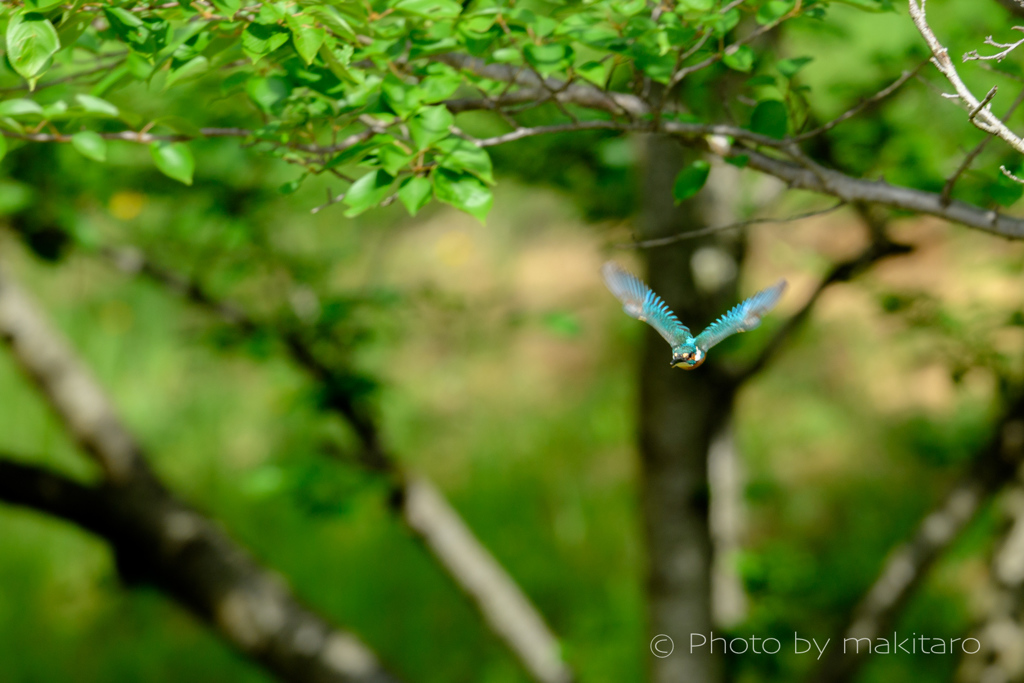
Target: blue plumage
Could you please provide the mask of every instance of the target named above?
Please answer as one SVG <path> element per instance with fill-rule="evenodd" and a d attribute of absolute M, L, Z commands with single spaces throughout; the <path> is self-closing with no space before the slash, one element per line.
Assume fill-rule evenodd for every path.
<path fill-rule="evenodd" d="M 697 337 L 692 336 L 689 329 L 681 323 L 672 310 L 642 281 L 613 262 L 607 262 L 601 270 L 609 290 L 623 303 L 625 312 L 632 317 L 648 323 L 672 346 L 672 366 L 691 370 L 702 364 L 709 349 L 733 334 L 754 329 L 760 324 L 762 318 L 776 305 L 785 289 L 787 283 L 784 279 L 772 286 L 760 291 L 731 309 L 708 327 Z"/>

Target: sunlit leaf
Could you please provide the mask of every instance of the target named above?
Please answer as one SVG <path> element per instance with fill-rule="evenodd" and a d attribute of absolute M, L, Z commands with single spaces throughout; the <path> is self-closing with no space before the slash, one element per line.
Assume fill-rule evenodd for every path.
<path fill-rule="evenodd" d="M 205 56 L 199 55 L 170 72 L 164 84 L 164 89 L 169 88 L 175 84 L 182 81 L 197 77 L 208 71 L 209 67 L 209 61 Z"/>
<path fill-rule="evenodd" d="M 175 143 L 155 142 L 150 145 L 151 155 L 157 168 L 163 173 L 169 177 L 187 185 L 192 185 L 195 163 L 190 149 L 184 143 Z"/>
<path fill-rule="evenodd" d="M 411 216 L 415 216 L 421 208 L 429 202 L 432 191 L 432 187 L 431 183 L 427 178 L 419 176 L 415 176 L 406 179 L 402 184 L 398 192 L 398 197 Z"/>
<path fill-rule="evenodd" d="M 409 121 L 408 127 L 411 135 L 418 148 L 422 149 L 448 136 L 454 121 L 454 117 L 445 106 L 439 105 L 438 106 L 426 107 Z"/>
<path fill-rule="evenodd" d="M 22 98 L 16 98 L 0 102 L 0 116 L 9 117 L 32 115 L 42 116 L 44 112 L 42 108 L 36 101 Z"/>
<path fill-rule="evenodd" d="M 80 106 L 88 113 L 100 116 L 114 117 L 118 117 L 120 113 L 119 109 L 114 105 L 101 98 L 82 93 L 75 95 L 75 99 Z"/>
<path fill-rule="evenodd" d="M 303 21 L 303 19 L 294 15 L 287 15 L 286 22 L 291 30 L 293 43 L 297 52 L 307 65 L 312 63 L 325 39 L 327 34 L 323 29 L 315 27 L 309 20 Z"/>
<path fill-rule="evenodd" d="M 9 22 L 6 33 L 7 58 L 16 72 L 28 81 L 33 88 L 40 75 L 49 67 L 52 57 L 60 49 L 60 42 L 55 28 L 44 15 L 36 12 L 22 12 L 14 13 Z"/>
<path fill-rule="evenodd" d="M 727 51 L 723 58 L 723 62 L 729 67 L 735 70 L 743 72 L 749 72 L 753 66 L 754 56 L 754 52 L 748 45 L 742 45 L 732 52 Z"/>
<path fill-rule="evenodd" d="M 493 203 L 493 196 L 491 190 L 481 181 L 472 175 L 458 173 L 444 169 L 440 169 L 433 174 L 434 182 L 434 195 L 438 200 L 451 205 L 474 216 L 484 223 Z"/>
<path fill-rule="evenodd" d="M 350 207 L 344 214 L 350 217 L 355 216 L 375 206 L 388 196 L 394 180 L 393 176 L 382 170 L 375 170 L 361 177 L 351 186 L 345 196 L 344 203 Z"/>
<path fill-rule="evenodd" d="M 281 26 L 252 23 L 248 25 L 242 35 L 242 48 L 244 53 L 255 63 L 265 56 L 283 46 L 288 40 L 290 33 Z"/>
<path fill-rule="evenodd" d="M 107 156 L 107 143 L 99 134 L 93 131 L 81 131 L 73 135 L 71 141 L 72 146 L 80 153 L 88 158 L 102 162 L 106 160 Z"/>

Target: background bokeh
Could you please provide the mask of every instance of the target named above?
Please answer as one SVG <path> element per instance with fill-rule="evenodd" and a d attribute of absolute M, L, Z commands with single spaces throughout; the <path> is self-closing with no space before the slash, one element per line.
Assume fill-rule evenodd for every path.
<path fill-rule="evenodd" d="M 0 167 L 0 253 L 88 363 L 172 490 L 216 519 L 260 559 L 280 572 L 303 600 L 357 633 L 404 679 L 426 682 L 526 680 L 524 674 L 426 554 L 388 513 L 385 484 L 344 457 L 352 438 L 343 423 L 320 410 L 321 395 L 270 339 L 237 337 L 211 316 L 144 280 L 120 273 L 92 251 L 98 244 L 131 244 L 256 312 L 312 325 L 361 373 L 352 379 L 373 395 L 387 443 L 412 471 L 427 473 L 545 614 L 582 682 L 644 680 L 647 663 L 643 536 L 637 501 L 636 394 L 642 325 L 626 317 L 599 280 L 600 263 L 610 257 L 639 268 L 635 252 L 614 247 L 634 235 L 643 149 L 640 137 L 588 134 L 523 141 L 494 152 L 499 181 L 488 223 L 435 204 L 412 220 L 396 204 L 349 219 L 336 206 L 311 215 L 331 182 L 313 178 L 291 194 L 279 191 L 296 170 L 225 140 L 196 143 L 196 182 L 188 188 L 157 173 L 145 148 L 111 144 L 108 164 L 99 167 L 65 145 L 27 145 L 11 151 Z M 874 578 L 892 547 L 908 536 L 990 437 L 1001 388 L 1021 376 L 1024 347 L 1024 247 L 929 218 L 896 216 L 891 234 L 916 250 L 828 290 L 775 364 L 742 391 L 732 430 L 743 467 L 742 550 L 734 560 L 747 596 L 745 618 L 722 632 L 791 638 L 793 633 L 830 637 Z M 105 543 L 63 523 L 20 509 L 0 508 L 0 681 L 254 681 L 270 679 L 179 608 L 146 586 L 124 587 Z M 848 95 L 921 58 L 907 16 L 836 10 L 825 29 L 799 26 L 783 35 L 787 53 L 816 57 L 803 73 L 825 121 L 843 110 Z M 852 209 L 798 222 L 753 226 L 740 283 L 744 295 L 785 276 L 792 286 L 771 321 L 715 350 L 727 359 L 750 359 L 784 317 L 797 311 L 831 263 L 850 257 L 867 243 L 866 230 Z M 851 168 L 893 163 L 891 181 L 938 188 L 955 152 L 976 143 L 941 134 L 961 113 L 918 82 L 905 95 L 851 123 L 833 153 Z M 983 513 L 931 573 L 899 622 L 899 631 L 962 638 L 992 595 L 985 566 L 1000 523 L 994 506 Z M 0 355 L 0 449 L 86 480 L 97 476 L 6 353 Z M 235 99 L 204 91 L 201 82 L 189 96 L 154 95 L 138 85 L 117 96 L 184 116 L 201 97 L 211 126 L 246 115 Z M 953 656 L 876 656 L 861 680 L 951 680 L 960 660 Z M 784 654 L 729 659 L 736 681 L 793 681 L 815 662 Z M 970 1 L 935 16 L 936 27 L 979 42 L 1002 10 Z M 740 204 L 775 195 L 766 212 L 780 216 L 819 205 L 820 199 L 776 189 L 744 170 Z M 987 163 L 984 178 L 965 177 L 962 191 L 982 196 L 998 163 Z"/>

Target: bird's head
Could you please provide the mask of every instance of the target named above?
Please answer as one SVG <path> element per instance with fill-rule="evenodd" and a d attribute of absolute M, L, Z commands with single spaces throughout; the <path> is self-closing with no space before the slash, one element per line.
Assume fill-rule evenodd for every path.
<path fill-rule="evenodd" d="M 686 370 L 691 370 L 700 366 L 704 361 L 706 357 L 705 353 L 699 348 L 692 344 L 688 344 L 673 349 L 673 355 L 671 363 L 672 367 L 680 368 Z"/>

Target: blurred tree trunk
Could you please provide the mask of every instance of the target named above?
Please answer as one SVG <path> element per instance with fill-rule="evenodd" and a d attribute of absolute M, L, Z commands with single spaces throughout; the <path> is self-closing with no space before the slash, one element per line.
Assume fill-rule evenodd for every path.
<path fill-rule="evenodd" d="M 693 372 L 670 368 L 670 350 L 663 340 L 649 328 L 641 368 L 639 433 L 642 464 L 642 506 L 648 551 L 647 587 L 650 636 L 666 634 L 675 640 L 675 654 L 662 659 L 651 657 L 653 683 L 714 683 L 723 679 L 723 659 L 706 645 L 690 654 L 690 633 L 708 636 L 712 628 L 711 591 L 712 543 L 709 526 L 708 453 L 713 439 L 727 424 L 733 405 L 734 387 L 710 360 Z M 695 334 L 736 300 L 736 276 L 743 251 L 743 239 L 721 233 L 647 251 L 647 280 Z M 695 157 L 668 138 L 652 136 L 646 141 L 646 164 L 643 181 L 642 240 L 702 228 L 713 219 L 716 225 L 721 203 L 736 201 L 712 180 L 699 197 L 676 207 L 671 190 L 678 171 Z"/>

